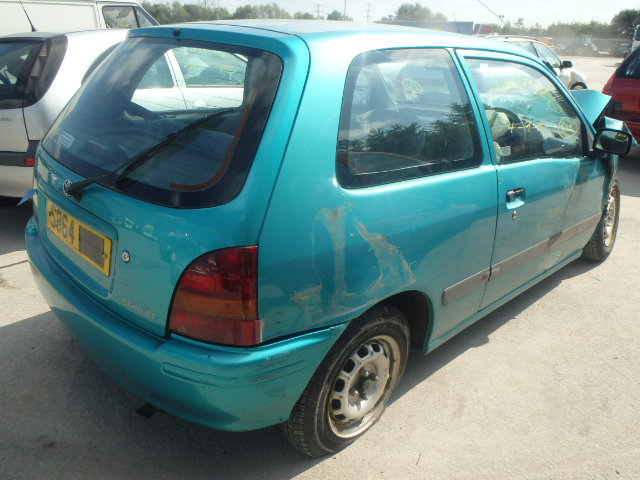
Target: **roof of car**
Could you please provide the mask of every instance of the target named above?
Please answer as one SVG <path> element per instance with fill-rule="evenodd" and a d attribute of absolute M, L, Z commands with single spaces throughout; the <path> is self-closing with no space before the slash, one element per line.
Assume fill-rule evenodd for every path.
<path fill-rule="evenodd" d="M 69 37 L 80 36 L 120 36 L 124 37 L 127 31 L 120 29 L 93 29 L 91 30 L 82 30 L 63 32 L 39 32 L 41 31 L 18 33 L 4 36 L 0 36 L 0 42 L 33 41 L 44 41 L 54 37 L 64 35 Z"/>
<path fill-rule="evenodd" d="M 290 35 L 299 37 L 309 44 L 318 43 L 329 40 L 352 38 L 374 34 L 375 36 L 386 35 L 407 38 L 413 44 L 448 46 L 462 48 L 479 48 L 502 51 L 523 55 L 520 50 L 503 44 L 498 47 L 496 42 L 478 37 L 422 28 L 387 24 L 374 24 L 340 21 L 302 20 L 286 20 L 269 19 L 265 20 L 234 20 L 197 22 L 149 27 L 134 30 L 131 36 L 153 36 L 153 30 L 167 28 L 173 29 L 180 28 L 208 29 L 215 30 L 222 29 L 227 31 L 232 30 L 246 32 L 260 30 L 282 35 Z"/>

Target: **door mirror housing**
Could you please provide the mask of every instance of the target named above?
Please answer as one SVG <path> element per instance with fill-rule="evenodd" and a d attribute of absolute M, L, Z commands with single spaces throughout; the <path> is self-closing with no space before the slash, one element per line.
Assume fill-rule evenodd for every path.
<path fill-rule="evenodd" d="M 563 60 L 561 64 L 561 68 L 572 68 L 573 65 L 571 60 Z"/>
<path fill-rule="evenodd" d="M 628 132 L 621 130 L 606 128 L 597 131 L 594 140 L 593 146 L 594 150 L 619 155 L 624 155 L 628 153 L 631 147 L 633 140 L 632 135 Z"/>
<path fill-rule="evenodd" d="M 603 116 L 596 124 L 596 134 L 593 143 L 593 150 L 597 152 L 602 152 L 619 155 L 624 155 L 629 152 L 630 148 L 637 143 L 631 134 L 626 124 L 622 121 Z"/>

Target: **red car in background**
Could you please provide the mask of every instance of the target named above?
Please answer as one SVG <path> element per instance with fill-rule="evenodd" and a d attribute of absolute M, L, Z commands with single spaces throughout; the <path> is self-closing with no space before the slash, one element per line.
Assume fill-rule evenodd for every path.
<path fill-rule="evenodd" d="M 613 97 L 609 107 L 606 113 L 607 116 L 621 120 L 625 122 L 633 135 L 636 139 L 640 139 L 640 49 L 636 49 L 624 60 L 604 86 L 603 93 Z"/>

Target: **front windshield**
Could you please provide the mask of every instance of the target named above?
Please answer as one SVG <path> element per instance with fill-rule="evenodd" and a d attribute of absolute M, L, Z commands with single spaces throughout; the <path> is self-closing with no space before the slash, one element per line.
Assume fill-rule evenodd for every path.
<path fill-rule="evenodd" d="M 154 203 L 178 207 L 199 207 L 221 204 L 235 197 L 244 183 L 276 92 L 282 66 L 278 57 L 267 52 L 243 47 L 232 47 L 209 43 L 169 39 L 136 38 L 128 40 L 101 65 L 65 109 L 43 142 L 44 150 L 63 165 L 85 177 L 106 176 L 99 181 L 106 186 Z M 134 169 L 127 169 L 126 178 L 117 180 L 127 162 L 139 162 L 140 156 L 149 151 L 154 152 Z M 174 141 L 170 141 L 177 131 L 185 131 Z M 158 144 L 165 145 L 156 151 L 152 147 Z M 194 129 L 184 128 L 196 121 Z"/>

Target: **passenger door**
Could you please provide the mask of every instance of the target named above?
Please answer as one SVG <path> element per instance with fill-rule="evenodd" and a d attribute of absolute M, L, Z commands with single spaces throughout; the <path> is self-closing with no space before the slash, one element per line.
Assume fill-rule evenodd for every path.
<path fill-rule="evenodd" d="M 543 69 L 536 66 L 495 58 L 471 58 L 471 53 L 466 61 L 484 111 L 487 135 L 491 138 L 498 179 L 498 211 L 495 242 L 491 265 L 491 274 L 482 302 L 482 308 L 487 307 L 553 267 L 582 248 L 599 220 L 602 209 L 602 195 L 606 169 L 600 162 L 586 157 L 587 129 L 571 103 Z"/>
<path fill-rule="evenodd" d="M 278 334 L 285 334 L 282 305 L 293 305 L 286 311 L 292 320 L 309 328 L 335 323 L 336 318 L 351 318 L 373 303 L 402 291 L 423 292 L 429 299 L 429 315 L 436 320 L 428 334 L 431 349 L 450 336 L 477 313 L 488 276 L 495 231 L 496 201 L 496 176 L 487 145 L 480 136 L 478 114 L 451 53 L 443 48 L 372 51 L 353 59 L 345 81 L 312 72 L 260 239 L 261 259 L 279 258 L 284 248 L 292 262 L 271 261 L 261 282 L 280 286 L 259 300 L 266 319 L 281 320 L 264 322 Z M 324 160 L 336 155 L 335 144 L 327 140 L 335 135 L 332 122 L 337 98 L 342 102 L 335 167 Z M 301 281 L 309 286 L 295 294 L 293 303 L 288 292 L 299 290 Z"/>

